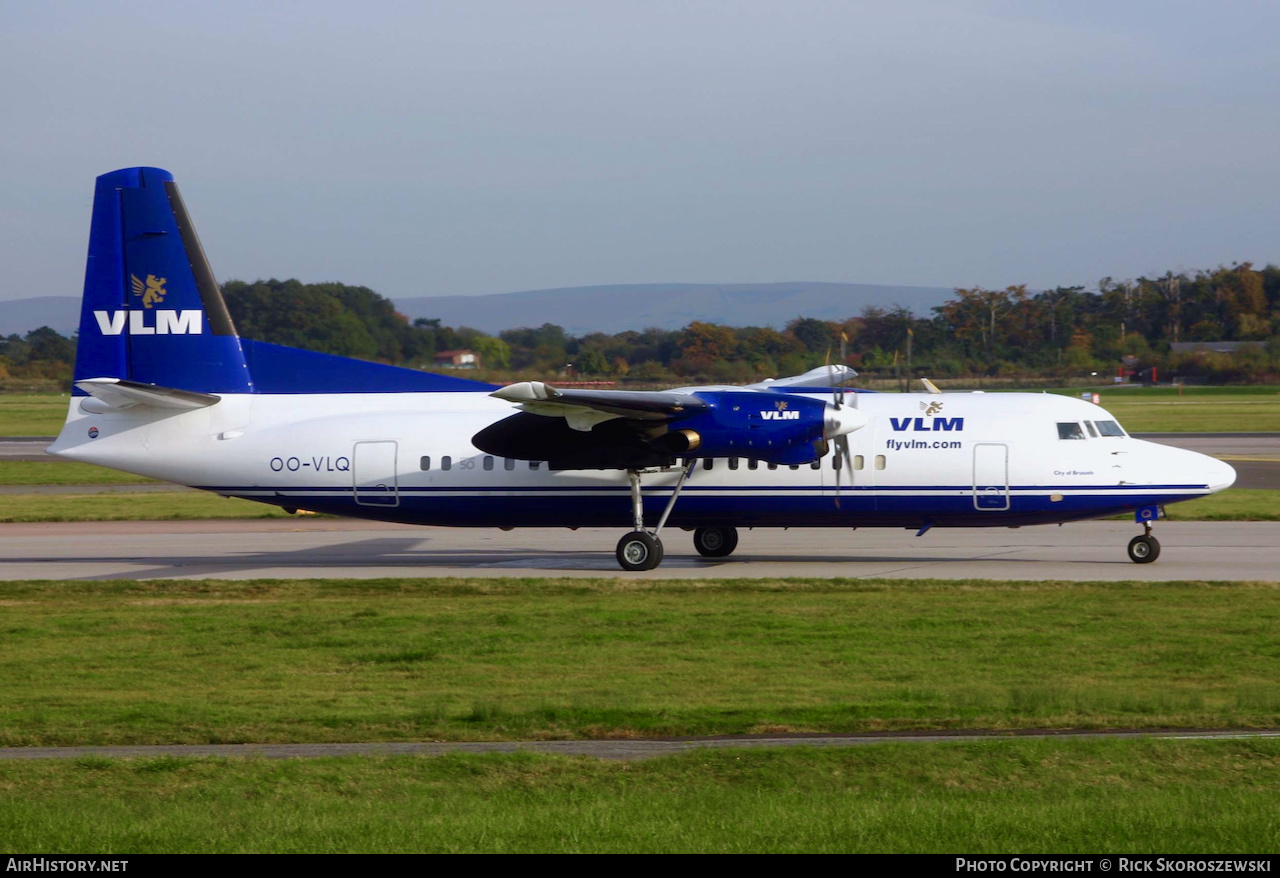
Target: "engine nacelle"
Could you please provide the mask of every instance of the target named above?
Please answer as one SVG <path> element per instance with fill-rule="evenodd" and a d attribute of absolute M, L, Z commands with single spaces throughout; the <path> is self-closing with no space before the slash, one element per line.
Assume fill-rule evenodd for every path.
<path fill-rule="evenodd" d="M 741 457 L 788 465 L 808 463 L 820 457 L 826 447 L 824 435 L 828 406 L 824 401 L 790 394 L 724 391 L 698 391 L 698 397 L 710 405 L 707 410 L 674 422 L 665 434 L 652 440 L 651 445 L 678 456 L 706 458 Z"/>

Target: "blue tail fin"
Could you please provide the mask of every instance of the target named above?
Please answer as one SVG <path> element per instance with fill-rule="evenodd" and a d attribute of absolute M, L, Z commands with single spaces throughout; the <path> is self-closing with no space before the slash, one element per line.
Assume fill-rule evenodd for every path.
<path fill-rule="evenodd" d="M 97 178 L 74 380 L 115 378 L 172 389 L 214 394 L 225 393 L 491 392 L 493 385 L 404 368 L 334 356 L 239 338 L 171 173 L 155 168 L 126 168 Z"/>
<path fill-rule="evenodd" d="M 186 390 L 219 393 L 248 393 L 254 390 L 244 352 L 193 226 L 170 173 L 156 168 L 127 168 L 97 178 L 74 379 L 116 378 Z"/>

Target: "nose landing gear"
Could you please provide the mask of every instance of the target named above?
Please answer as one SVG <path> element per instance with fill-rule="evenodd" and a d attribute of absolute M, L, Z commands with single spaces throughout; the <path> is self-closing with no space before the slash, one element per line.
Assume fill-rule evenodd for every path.
<path fill-rule="evenodd" d="M 1154 562 L 1160 555 L 1160 543 L 1151 533 L 1151 525 L 1149 521 L 1144 521 L 1145 534 L 1134 537 L 1128 544 L 1128 555 L 1133 562 L 1142 564 Z"/>

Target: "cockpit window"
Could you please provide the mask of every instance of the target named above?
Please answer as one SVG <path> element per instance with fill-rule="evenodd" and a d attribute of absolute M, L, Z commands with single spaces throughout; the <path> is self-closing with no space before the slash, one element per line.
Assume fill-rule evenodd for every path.
<path fill-rule="evenodd" d="M 1116 421 L 1107 420 L 1109 421 L 1097 421 L 1096 424 L 1098 429 L 1103 437 L 1124 437 L 1125 433 Z"/>
<path fill-rule="evenodd" d="M 1098 438 L 1098 433 L 1095 428 L 1093 422 L 1086 420 L 1084 424 L 1091 438 Z"/>
<path fill-rule="evenodd" d="M 1086 438 L 1084 432 L 1079 423 L 1075 422 L 1059 422 L 1057 425 L 1059 440 L 1083 440 Z"/>

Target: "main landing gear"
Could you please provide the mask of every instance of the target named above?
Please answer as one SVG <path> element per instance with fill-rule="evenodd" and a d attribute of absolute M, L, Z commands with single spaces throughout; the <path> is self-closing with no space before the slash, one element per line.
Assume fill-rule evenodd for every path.
<path fill-rule="evenodd" d="M 663 546 L 659 536 L 678 498 L 684 484 L 696 465 L 697 460 L 690 460 L 684 467 L 655 529 L 650 532 L 644 528 L 641 488 L 641 470 L 627 470 L 630 482 L 633 519 L 633 530 L 621 538 L 617 544 L 616 555 L 619 565 L 626 571 L 654 570 L 662 561 L 664 556 Z M 732 527 L 697 528 L 694 535 L 694 545 L 698 552 L 705 557 L 724 557 L 733 552 L 738 542 L 737 530 Z"/>
<path fill-rule="evenodd" d="M 736 549 L 738 542 L 738 533 L 736 528 L 729 526 L 727 527 L 709 527 L 699 528 L 694 531 L 694 545 L 699 554 L 705 557 L 716 558 L 727 557 Z"/>
<path fill-rule="evenodd" d="M 1151 525 L 1149 521 L 1144 521 L 1145 534 L 1134 537 L 1128 544 L 1128 556 L 1134 563 L 1153 563 L 1160 555 L 1160 543 L 1151 533 Z"/>
<path fill-rule="evenodd" d="M 628 571 L 641 571 L 654 569 L 660 564 L 664 556 L 663 546 L 659 536 L 686 480 L 696 465 L 696 459 L 690 459 L 683 469 L 680 476 L 655 529 L 651 533 L 645 529 L 643 519 L 643 504 L 641 490 L 641 476 L 643 471 L 635 469 L 627 470 L 630 482 L 633 519 L 633 531 L 620 539 L 616 549 L 616 557 L 621 568 Z"/>

